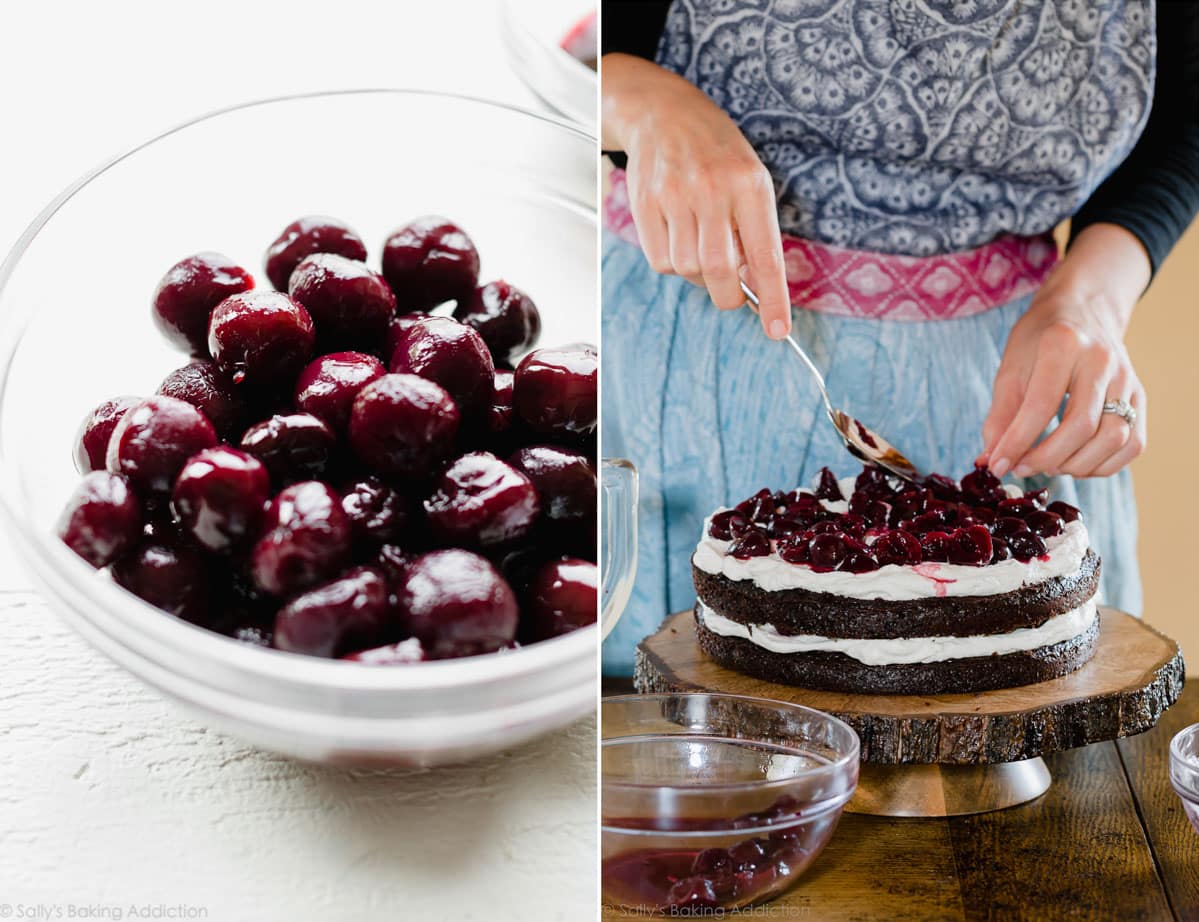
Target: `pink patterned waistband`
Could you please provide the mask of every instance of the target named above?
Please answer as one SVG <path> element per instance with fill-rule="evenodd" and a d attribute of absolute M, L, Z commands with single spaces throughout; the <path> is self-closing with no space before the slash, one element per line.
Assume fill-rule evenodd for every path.
<path fill-rule="evenodd" d="M 1038 290 L 1057 260 L 1057 249 L 1051 234 L 1033 237 L 1004 236 L 976 249 L 925 257 L 912 257 L 848 249 L 783 235 L 783 247 L 790 298 L 793 306 L 838 315 L 902 321 L 946 320 L 969 316 L 999 307 Z M 625 172 L 617 169 L 611 174 L 611 190 L 604 204 L 604 224 L 622 240 L 640 246 L 630 211 Z"/>

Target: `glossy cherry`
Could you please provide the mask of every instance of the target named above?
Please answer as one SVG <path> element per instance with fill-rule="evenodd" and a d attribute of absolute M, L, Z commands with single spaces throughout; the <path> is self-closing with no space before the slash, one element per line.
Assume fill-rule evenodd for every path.
<path fill-rule="evenodd" d="M 122 396 L 104 402 L 94 409 L 81 423 L 77 431 L 74 458 L 76 470 L 82 474 L 105 469 L 108 445 L 113 431 L 127 410 L 138 403 L 141 398 L 134 396 Z"/>
<path fill-rule="evenodd" d="M 395 232 L 387 239 L 382 256 L 382 273 L 396 295 L 399 311 L 404 312 L 426 310 L 446 301 L 466 302 L 477 285 L 479 269 L 479 255 L 471 239 L 459 226 L 440 216 L 426 216 L 417 219 Z"/>
<path fill-rule="evenodd" d="M 752 527 L 731 541 L 728 552 L 731 556 L 737 559 L 746 559 L 770 555 L 771 550 L 770 539 L 761 531 Z"/>
<path fill-rule="evenodd" d="M 182 400 L 195 406 L 209 419 L 220 438 L 228 440 L 236 435 L 249 419 L 251 410 L 243 390 L 211 360 L 199 360 L 177 369 L 168 374 L 157 389 L 159 394 Z"/>
<path fill-rule="evenodd" d="M 345 350 L 378 351 L 385 340 L 390 322 L 396 308 L 395 297 L 383 277 L 361 262 L 331 253 L 317 253 L 304 258 L 292 272 L 288 286 L 290 296 L 305 307 L 311 317 L 321 351 Z"/>
<path fill-rule="evenodd" d="M 532 431 L 547 435 L 588 435 L 594 432 L 597 421 L 598 355 L 588 345 L 552 349 L 547 347 L 533 351 L 522 360 L 515 373 L 513 399 L 514 412 Z"/>
<path fill-rule="evenodd" d="M 228 297 L 215 308 L 210 319 L 208 343 L 212 356 L 221 369 L 237 383 L 245 382 L 259 388 L 279 388 L 291 382 L 308 361 L 314 347 L 315 335 L 312 319 L 304 307 L 286 295 L 278 292 L 258 291 Z"/>
<path fill-rule="evenodd" d="M 123 556 L 113 564 L 111 573 L 116 582 L 145 601 L 171 614 L 194 623 L 204 623 L 207 618 L 212 573 L 207 561 L 199 549 L 183 542 L 147 537 L 133 550 Z"/>
<path fill-rule="evenodd" d="M 101 470 L 88 473 L 74 490 L 57 522 L 57 534 L 69 548 L 93 566 L 99 568 L 110 564 L 135 545 L 142 535 L 143 519 L 141 507 L 126 478 Z"/>
<path fill-rule="evenodd" d="M 384 641 L 391 624 L 391 615 L 386 584 L 381 573 L 371 568 L 356 568 L 341 576 L 299 594 L 279 610 L 275 620 L 274 633 L 275 644 L 279 649 L 325 657 L 334 657 L 353 651 L 377 646 Z"/>
<path fill-rule="evenodd" d="M 306 257 L 315 253 L 333 253 L 352 260 L 364 261 L 367 256 L 366 246 L 358 235 L 340 220 L 326 216 L 307 216 L 294 221 L 285 228 L 268 249 L 265 260 L 265 270 L 272 285 L 279 291 L 287 291 L 291 274 L 298 264 Z"/>
<path fill-rule="evenodd" d="M 207 333 L 210 315 L 215 307 L 227 297 L 253 289 L 254 281 L 250 274 L 221 253 L 204 252 L 185 258 L 169 269 L 158 285 L 153 296 L 152 315 L 157 327 L 175 347 L 194 355 L 208 355 Z"/>
<path fill-rule="evenodd" d="M 169 495 L 176 477 L 189 457 L 216 444 L 217 436 L 213 426 L 203 414 L 190 404 L 172 397 L 156 396 L 142 400 L 127 410 L 115 428 L 109 442 L 106 461 L 108 471 L 126 476 L 134 489 L 145 502 Z"/>
<path fill-rule="evenodd" d="M 225 444 L 200 451 L 189 459 L 176 480 L 172 498 L 172 507 L 182 526 L 200 545 L 213 552 L 224 553 L 245 546 L 256 537 L 270 493 L 270 479 L 264 465 L 255 457 Z"/>
<path fill-rule="evenodd" d="M 518 358 L 536 344 L 540 334 L 541 324 L 538 309 L 530 297 L 522 291 L 503 280 L 489 283 L 476 289 L 467 301 L 459 303 L 454 312 L 454 317 L 477 330 L 489 349 L 497 365 L 512 367 Z"/>
<path fill-rule="evenodd" d="M 487 419 L 487 434 L 494 443 L 507 437 L 512 431 L 514 417 L 512 400 L 514 373 L 503 369 L 497 369 L 494 378 L 494 388 L 491 407 Z"/>
<path fill-rule="evenodd" d="M 443 474 L 434 492 L 424 503 L 426 518 L 435 535 L 443 542 L 465 547 L 486 547 L 510 543 L 526 535 L 531 531 L 541 509 L 535 487 L 527 476 L 487 452 L 475 452 L 460 457 Z"/>
<path fill-rule="evenodd" d="M 316 358 L 300 372 L 294 387 L 295 408 L 320 418 L 336 432 L 343 433 L 347 430 L 354 399 L 364 386 L 384 375 L 386 370 L 382 363 L 374 356 L 359 352 L 336 352 Z"/>
<path fill-rule="evenodd" d="M 390 359 L 390 372 L 414 374 L 439 384 L 453 399 L 464 418 L 481 419 L 490 411 L 494 394 L 494 363 L 485 343 L 474 329 L 451 318 L 436 316 L 412 325 L 399 337 L 395 350 Z"/>
<path fill-rule="evenodd" d="M 1027 562 L 1035 558 L 1040 557 L 1047 553 L 1047 547 L 1043 539 L 1038 535 L 1029 531 L 1008 536 L 1006 540 L 1013 557 L 1023 562 Z"/>
<path fill-rule="evenodd" d="M 809 547 L 809 555 L 811 563 L 814 567 L 827 570 L 836 570 L 844 560 L 849 550 L 843 537 L 838 534 L 825 533 L 816 535 L 811 539 Z"/>
<path fill-rule="evenodd" d="M 378 477 L 369 477 L 352 484 L 343 492 L 342 507 L 348 518 L 355 538 L 360 544 L 381 545 L 399 541 L 403 536 L 411 517 L 410 503 L 406 496 L 389 483 Z"/>
<path fill-rule="evenodd" d="M 383 474 L 402 477 L 427 478 L 452 456 L 461 417 L 452 398 L 440 385 L 417 376 L 406 374 L 388 374 L 366 385 L 358 394 L 353 403 L 349 428 L 349 443 L 359 460 Z"/>
<path fill-rule="evenodd" d="M 912 533 L 896 529 L 885 532 L 877 537 L 872 547 L 880 566 L 892 565 L 911 566 L 919 563 L 923 560 L 920 542 Z"/>
<path fill-rule="evenodd" d="M 321 479 L 328 470 L 337 445 L 337 438 L 333 431 L 324 421 L 309 413 L 277 414 L 251 427 L 245 432 L 240 441 L 240 448 L 259 459 L 266 467 L 274 484 L 280 486 L 299 481 Z"/>
<path fill-rule="evenodd" d="M 451 549 L 430 552 L 414 559 L 405 567 L 403 581 L 396 591 L 396 601 L 403 631 L 418 638 L 429 657 L 436 659 L 492 652 L 508 646 L 515 639 L 518 621 L 517 602 L 509 586 L 486 559 L 468 551 Z"/>
<path fill-rule="evenodd" d="M 544 520 L 555 525 L 592 529 L 595 523 L 597 495 L 597 479 L 595 470 L 585 455 L 571 449 L 545 445 L 535 445 L 520 449 L 509 458 L 509 463 L 528 477 L 537 491 Z"/>
<path fill-rule="evenodd" d="M 594 563 L 576 558 L 567 558 L 544 564 L 537 572 L 524 595 L 525 603 L 522 612 L 522 636 L 529 641 L 538 641 L 568 633 L 595 623 L 597 619 L 597 604 L 598 569 Z"/>
<path fill-rule="evenodd" d="M 397 346 L 400 338 L 408 329 L 432 316 L 426 312 L 415 311 L 404 314 L 400 314 L 392 318 L 389 324 L 382 356 L 389 361 Z"/>
<path fill-rule="evenodd" d="M 836 476 L 827 466 L 820 470 L 819 481 L 816 496 L 820 499 L 832 501 L 841 501 L 845 499 Z"/>
<path fill-rule="evenodd" d="M 1063 518 L 1054 512 L 1046 511 L 1038 511 L 1028 515 L 1024 520 L 1031 531 L 1043 538 L 1049 538 L 1062 534 L 1064 530 L 1064 523 Z"/>
<path fill-rule="evenodd" d="M 993 554 L 992 536 L 986 527 L 981 525 L 974 525 L 956 530 L 950 536 L 948 551 L 949 562 L 962 565 L 985 566 L 991 562 Z"/>
<path fill-rule="evenodd" d="M 254 546 L 251 555 L 251 573 L 257 589 L 272 595 L 285 597 L 334 576 L 349 560 L 352 537 L 351 525 L 341 506 L 340 497 L 324 483 L 309 481 L 284 488 L 267 507 L 263 535 Z"/>
<path fill-rule="evenodd" d="M 1054 513 L 1061 517 L 1067 523 L 1081 519 L 1083 514 L 1075 507 L 1062 501 L 1054 501 L 1048 505 L 1047 511 Z"/>

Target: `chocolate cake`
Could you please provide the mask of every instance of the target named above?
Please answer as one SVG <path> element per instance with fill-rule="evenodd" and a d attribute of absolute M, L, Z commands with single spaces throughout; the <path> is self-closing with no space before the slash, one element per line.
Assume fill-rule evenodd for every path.
<path fill-rule="evenodd" d="M 970 692 L 1029 684 L 1064 675 L 1084 665 L 1093 654 L 1100 623 L 1095 601 L 1100 569 L 1079 510 L 1063 502 L 1049 502 L 1045 490 L 1025 493 L 978 467 L 959 482 L 934 474 L 917 487 L 868 465 L 858 477 L 839 481 L 826 467 L 815 490 L 761 491 L 734 507 L 711 515 L 691 563 L 698 598 L 694 615 L 700 647 L 718 663 L 747 674 L 785 684 L 852 693 L 936 694 Z"/>

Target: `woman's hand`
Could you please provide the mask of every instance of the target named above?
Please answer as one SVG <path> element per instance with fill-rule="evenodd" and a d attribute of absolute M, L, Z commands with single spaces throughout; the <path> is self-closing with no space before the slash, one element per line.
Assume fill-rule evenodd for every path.
<path fill-rule="evenodd" d="M 622 150 L 628 155 L 627 177 L 632 216 L 647 260 L 656 272 L 678 275 L 706 288 L 716 306 L 725 310 L 738 308 L 746 301 L 739 284 L 739 269 L 744 262 L 746 279 L 760 299 L 760 318 L 768 335 L 778 340 L 790 332 L 790 308 L 774 189 L 770 175 L 734 122 L 700 90 L 681 78 L 649 62 L 628 55 L 610 54 L 602 59 L 604 148 Z"/>
<path fill-rule="evenodd" d="M 999 477 L 1012 470 L 1019 478 L 1039 473 L 1088 477 L 1114 475 L 1143 451 L 1146 443 L 1146 397 L 1123 342 L 1133 307 L 1151 278 L 1150 262 L 1143 248 L 1131 233 L 1113 224 L 1095 224 L 1082 231 L 1010 334 L 994 384 L 993 404 L 983 426 L 984 450 L 979 459 Z M 1123 399 L 1138 413 L 1133 427 L 1118 415 L 1101 412 L 1105 402 Z M 1034 448 L 1035 443 L 1069 395 L 1060 425 Z"/>

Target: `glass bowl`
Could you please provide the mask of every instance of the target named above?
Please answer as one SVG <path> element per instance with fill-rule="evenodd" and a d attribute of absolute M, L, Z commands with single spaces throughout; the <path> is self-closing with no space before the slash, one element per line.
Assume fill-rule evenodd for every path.
<path fill-rule="evenodd" d="M 79 478 L 71 463 L 75 429 L 87 411 L 111 395 L 152 393 L 168 371 L 185 363 L 150 322 L 150 296 L 164 270 L 187 253 L 219 249 L 258 273 L 266 246 L 287 223 L 300 215 L 325 213 L 342 218 L 363 235 L 375 266 L 386 234 L 417 215 L 440 212 L 463 224 L 479 247 L 484 278 L 504 277 L 529 292 L 543 310 L 543 343 L 597 341 L 596 288 L 595 139 L 579 129 L 540 115 L 465 97 L 413 91 L 356 91 L 276 99 L 239 106 L 197 119 L 129 151 L 70 186 L 35 219 L 0 267 L 0 507 L 15 544 L 52 607 L 94 646 L 147 683 L 184 703 L 206 722 L 260 746 L 309 760 L 358 765 L 426 765 L 456 761 L 507 748 L 564 725 L 595 708 L 597 627 L 516 650 L 461 659 L 384 668 L 308 657 L 249 646 L 172 618 L 126 592 L 76 558 L 51 532 L 60 509 Z"/>
<path fill-rule="evenodd" d="M 606 903 L 646 913 L 740 908 L 772 898 L 790 888 L 811 865 L 833 833 L 844 806 L 856 789 L 859 771 L 859 742 L 855 732 L 838 718 L 804 707 L 749 697 L 695 693 L 613 697 L 602 700 L 601 800 L 601 890 Z"/>
<path fill-rule="evenodd" d="M 1199 832 L 1199 724 L 1195 724 L 1179 732 L 1172 740 L 1170 746 L 1170 777 L 1172 785 L 1182 801 L 1186 813 L 1196 831 Z"/>
<path fill-rule="evenodd" d="M 511 66 L 521 80 L 543 101 L 555 111 L 590 130 L 597 122 L 598 79 L 596 71 L 563 48 L 563 43 L 588 15 L 594 14 L 598 5 L 597 0 L 501 0 L 501 27 Z"/>

